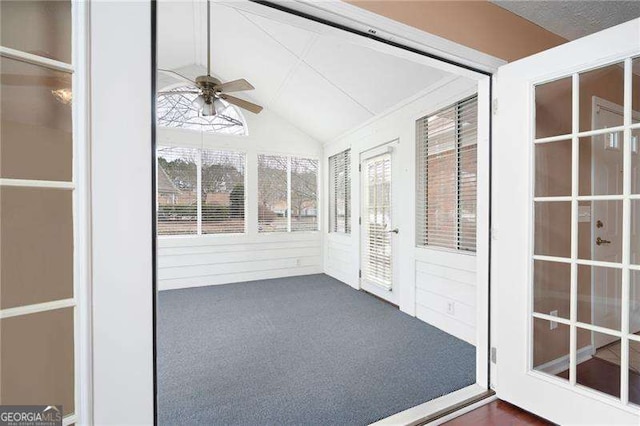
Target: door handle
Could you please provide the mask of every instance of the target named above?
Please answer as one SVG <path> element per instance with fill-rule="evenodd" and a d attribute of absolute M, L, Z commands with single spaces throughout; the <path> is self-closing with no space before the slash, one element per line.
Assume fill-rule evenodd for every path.
<path fill-rule="evenodd" d="M 602 237 L 597 237 L 596 242 L 597 245 L 599 246 L 603 244 L 610 244 L 611 242 L 611 241 L 600 238 Z"/>
<path fill-rule="evenodd" d="M 391 233 L 399 234 L 397 233 L 399 233 L 399 229 L 397 228 L 395 228 L 386 232 Z"/>

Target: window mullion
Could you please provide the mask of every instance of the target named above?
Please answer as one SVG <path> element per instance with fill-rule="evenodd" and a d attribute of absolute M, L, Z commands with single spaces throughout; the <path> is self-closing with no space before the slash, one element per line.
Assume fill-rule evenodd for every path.
<path fill-rule="evenodd" d="M 197 235 L 202 235 L 202 199 L 201 201 L 202 193 L 202 148 L 197 150 L 198 153 L 196 157 L 196 196 L 197 212 L 196 216 L 197 220 Z"/>
<path fill-rule="evenodd" d="M 287 232 L 291 232 L 291 199 L 292 201 L 291 193 L 292 189 L 291 180 L 291 175 L 292 157 L 288 156 L 287 159 L 287 201 L 286 205 L 287 205 L 286 209 L 287 221 Z"/>

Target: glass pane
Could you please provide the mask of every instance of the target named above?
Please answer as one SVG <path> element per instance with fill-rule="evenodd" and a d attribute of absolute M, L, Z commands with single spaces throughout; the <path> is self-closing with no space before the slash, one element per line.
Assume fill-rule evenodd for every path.
<path fill-rule="evenodd" d="M 202 150 L 202 177 L 201 181 L 202 219 L 202 234 L 245 233 L 245 154 L 236 152 L 224 151 Z"/>
<path fill-rule="evenodd" d="M 583 265 L 578 265 L 578 311 L 577 316 L 579 322 L 595 325 L 619 331 L 621 327 L 621 313 L 622 269 L 598 267 Z"/>
<path fill-rule="evenodd" d="M 536 112 L 536 138 L 542 138 L 567 134 L 572 133 L 572 78 L 568 77 L 559 80 L 536 86 L 535 90 Z"/>
<path fill-rule="evenodd" d="M 623 132 L 613 132 L 602 135 L 580 138 L 579 142 L 580 156 L 580 180 L 579 195 L 621 195 L 623 190 L 623 172 L 624 138 Z"/>
<path fill-rule="evenodd" d="M 45 404 L 62 405 L 64 416 L 74 412 L 74 339 L 73 308 L 66 308 L 2 319 L 0 323 L 0 371 L 0 385 L 3 405 Z"/>
<path fill-rule="evenodd" d="M 619 338 L 615 336 L 587 330 L 579 329 L 579 332 L 591 334 L 591 342 L 578 342 L 578 347 L 577 354 L 578 364 L 576 368 L 576 380 L 578 384 L 615 397 L 620 397 L 620 387 L 621 343 Z M 592 357 L 589 357 L 593 350 L 596 350 Z"/>
<path fill-rule="evenodd" d="M 640 341 L 629 340 L 629 401 L 634 404 L 640 405 Z"/>
<path fill-rule="evenodd" d="M 596 201 L 579 201 L 578 246 L 578 255 L 581 259 L 620 263 L 622 259 L 622 201 L 600 200 Z"/>
<path fill-rule="evenodd" d="M 640 200 L 631 200 L 631 250 L 630 257 L 631 263 L 636 265 L 640 265 Z"/>
<path fill-rule="evenodd" d="M 629 329 L 631 333 L 640 335 L 640 271 L 636 270 L 632 270 L 630 273 L 630 312 L 629 321 L 630 319 Z"/>
<path fill-rule="evenodd" d="M 157 154 L 158 159 L 157 170 L 158 226 L 157 231 L 159 235 L 197 234 L 197 165 L 199 154 L 196 149 L 177 147 L 158 147 Z"/>
<path fill-rule="evenodd" d="M 0 58 L 1 83 L 0 120 L 0 176 L 5 178 L 68 181 L 72 181 L 72 119 L 71 96 L 71 74 L 54 71 L 38 66 L 6 58 Z"/>
<path fill-rule="evenodd" d="M 569 258 L 571 253 L 571 202 L 535 202 L 535 254 Z"/>
<path fill-rule="evenodd" d="M 287 232 L 288 228 L 288 224 L 287 216 L 289 213 L 287 197 L 287 182 L 288 158 L 280 156 L 258 155 L 258 222 L 259 232 Z"/>
<path fill-rule="evenodd" d="M 69 298 L 73 296 L 73 233 L 72 210 L 72 192 L 55 189 L 4 187 L 0 189 L 2 204 L 2 214 L 0 218 L 0 244 L 3 249 L 0 252 L 0 290 L 1 294 L 0 305 L 2 309 Z"/>
<path fill-rule="evenodd" d="M 570 313 L 571 264 L 566 263 L 540 261 L 536 260 L 534 263 L 534 311 L 536 312 L 569 319 Z"/>
<path fill-rule="evenodd" d="M 293 157 L 291 161 L 291 231 L 314 231 L 318 230 L 317 201 L 318 179 L 317 175 L 318 169 L 318 164 L 317 160 L 298 158 Z"/>
<path fill-rule="evenodd" d="M 632 165 L 631 176 L 631 192 L 634 194 L 640 194 L 640 129 L 634 129 L 631 134 L 632 156 L 631 161 Z"/>
<path fill-rule="evenodd" d="M 2 0 L 0 4 L 0 39 L 3 46 L 68 63 L 71 63 L 71 1 L 58 0 L 54 1 L 49 0 L 39 1 L 31 0 L 27 1 L 21 0 L 14 1 Z"/>
<path fill-rule="evenodd" d="M 571 186 L 572 174 L 572 144 L 571 140 L 558 142 L 538 144 L 535 145 L 535 196 L 539 197 L 558 196 L 570 196 L 572 190 Z"/>
<path fill-rule="evenodd" d="M 562 360 L 559 364 L 558 360 L 569 358 L 569 351 L 570 327 L 564 324 L 558 323 L 536 318 L 533 318 L 533 369 L 539 371 L 554 375 L 558 374 L 557 365 L 562 365 Z M 563 378 L 568 380 L 568 376 Z"/>
<path fill-rule="evenodd" d="M 594 129 L 600 129 L 621 126 L 623 123 L 622 107 L 624 103 L 624 63 L 618 63 L 586 72 L 580 74 L 579 91 L 580 113 L 580 131 L 588 131 Z M 605 108 L 598 107 L 594 110 L 594 97 L 600 98 L 606 100 L 609 107 Z"/>

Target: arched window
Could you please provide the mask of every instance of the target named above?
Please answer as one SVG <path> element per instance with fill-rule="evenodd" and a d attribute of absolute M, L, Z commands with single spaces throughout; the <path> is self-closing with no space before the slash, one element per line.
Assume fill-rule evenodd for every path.
<path fill-rule="evenodd" d="M 159 94 L 157 101 L 157 117 L 158 125 L 162 127 L 188 129 L 216 133 L 235 135 L 248 135 L 248 130 L 244 117 L 239 109 L 223 100 L 222 101 L 225 106 L 224 110 L 213 116 L 201 116 L 200 108 L 195 101 L 198 96 L 196 93 L 183 93 L 187 91 L 193 91 L 195 87 L 187 86 L 178 86 L 164 91 L 167 92 L 179 92 L 175 94 Z"/>

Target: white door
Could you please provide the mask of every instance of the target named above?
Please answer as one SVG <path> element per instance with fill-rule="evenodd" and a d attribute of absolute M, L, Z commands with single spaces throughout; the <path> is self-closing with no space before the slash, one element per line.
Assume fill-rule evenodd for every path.
<path fill-rule="evenodd" d="M 495 339 L 492 343 L 497 348 L 496 389 L 499 397 L 560 424 L 596 424 L 639 423 L 640 403 L 629 369 L 630 346 L 640 346 L 640 337 L 631 333 L 638 314 L 633 300 L 640 263 L 632 233 L 640 219 L 640 184 L 633 170 L 638 161 L 633 146 L 640 125 L 633 123 L 631 111 L 640 107 L 637 85 L 640 79 L 640 19 L 630 22 L 509 64 L 500 68 L 496 78 L 497 107 L 494 118 L 493 158 L 492 263 Z M 600 364 L 592 357 L 595 341 L 621 341 L 621 354 L 618 364 Z M 594 127 L 592 110 L 596 96 L 623 106 L 623 116 L 611 117 Z M 616 141 L 608 141 L 612 132 L 616 135 L 621 161 L 607 157 L 600 161 L 592 161 L 592 145 L 615 146 Z M 607 287 L 596 290 L 591 286 L 595 279 L 604 282 Z M 603 300 L 598 292 L 608 294 Z"/>
<path fill-rule="evenodd" d="M 394 292 L 394 255 L 395 237 L 399 232 L 393 221 L 393 162 L 394 156 L 392 143 L 382 147 L 367 151 L 361 154 L 360 161 L 361 197 L 361 266 L 360 288 L 393 303 L 397 303 Z"/>

